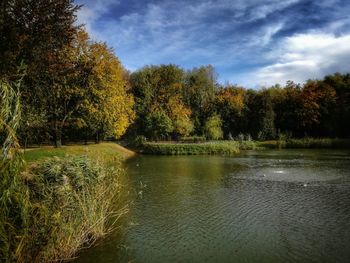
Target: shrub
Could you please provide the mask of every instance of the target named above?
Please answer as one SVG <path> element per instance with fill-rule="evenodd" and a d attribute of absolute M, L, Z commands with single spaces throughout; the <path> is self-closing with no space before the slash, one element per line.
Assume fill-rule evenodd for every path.
<path fill-rule="evenodd" d="M 206 136 L 208 139 L 217 140 L 222 138 L 223 136 L 223 132 L 221 127 L 222 125 L 222 121 L 219 115 L 214 115 L 207 120 L 205 124 L 205 132 Z"/>
<path fill-rule="evenodd" d="M 136 147 L 140 147 L 145 143 L 147 142 L 147 138 L 146 137 L 142 135 L 139 135 L 135 137 L 136 138 L 131 141 L 131 145 Z"/>
<path fill-rule="evenodd" d="M 204 136 L 192 136 L 190 137 L 183 137 L 179 140 L 182 142 L 189 143 L 201 143 L 206 141 L 206 137 Z"/>
<path fill-rule="evenodd" d="M 121 187 L 119 176 L 122 172 L 121 168 L 114 167 L 108 168 L 85 157 L 71 157 L 61 158 L 55 157 L 40 164 L 32 165 L 25 174 L 29 195 L 30 208 L 28 222 L 28 233 L 23 243 L 23 255 L 25 255 L 25 262 L 45 262 L 71 258 L 82 246 L 90 245 L 97 239 L 109 232 L 118 218 L 126 212 L 126 207 L 121 207 L 117 210 L 117 200 L 120 195 Z"/>

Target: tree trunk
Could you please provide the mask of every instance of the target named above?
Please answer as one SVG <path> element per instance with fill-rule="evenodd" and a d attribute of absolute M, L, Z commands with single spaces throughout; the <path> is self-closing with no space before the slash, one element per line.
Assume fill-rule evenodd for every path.
<path fill-rule="evenodd" d="M 60 148 L 62 146 L 62 142 L 61 138 L 56 138 L 55 141 L 55 146 L 56 148 Z"/>
<path fill-rule="evenodd" d="M 99 139 L 99 132 L 97 131 L 95 139 L 95 143 L 98 144 L 100 142 Z"/>
<path fill-rule="evenodd" d="M 57 125 L 55 128 L 54 140 L 54 144 L 55 148 L 58 148 L 62 146 L 62 140 L 61 135 L 62 135 L 60 127 Z"/>

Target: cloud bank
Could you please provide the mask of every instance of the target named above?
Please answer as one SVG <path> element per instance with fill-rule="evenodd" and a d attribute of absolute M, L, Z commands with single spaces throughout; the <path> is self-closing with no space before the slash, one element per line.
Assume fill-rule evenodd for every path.
<path fill-rule="evenodd" d="M 115 1 L 111 0 L 81 0 L 77 2 L 84 5 L 78 15 L 79 23 L 86 23 L 86 28 L 95 39 L 105 41 L 115 49 L 117 55 L 128 69 L 135 70 L 147 64 L 162 64 L 174 63 L 186 68 L 210 63 L 217 68 L 220 82 L 228 81 L 250 87 L 256 87 L 278 83 L 283 84 L 289 79 L 302 82 L 310 78 L 318 78 L 330 73 L 350 71 L 349 59 L 350 55 L 350 2 L 346 0 L 235 0 L 195 0 L 191 1 L 179 0 L 150 0 L 146 1 L 128 0 Z"/>

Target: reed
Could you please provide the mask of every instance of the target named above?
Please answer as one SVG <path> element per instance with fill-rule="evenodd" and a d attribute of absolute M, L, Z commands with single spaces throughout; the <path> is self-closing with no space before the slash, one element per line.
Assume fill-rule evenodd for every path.
<path fill-rule="evenodd" d="M 180 143 L 158 142 L 149 142 L 143 143 L 139 150 L 141 152 L 146 154 L 169 155 L 233 155 L 237 154 L 242 150 L 248 150 L 257 148 L 255 142 L 251 141 L 245 141 L 241 142 L 235 141 L 211 141 L 213 142 L 197 143 Z"/>
<path fill-rule="evenodd" d="M 92 151 L 94 156 L 98 156 L 104 161 L 98 161 L 99 157 L 92 160 L 88 157 L 89 153 L 78 151 L 77 155 L 84 156 L 68 156 L 63 152 L 61 157 L 44 158 L 45 152 L 38 152 L 32 157 L 30 165 L 26 165 L 17 140 L 16 131 L 20 122 L 20 101 L 18 83 L 10 83 L 0 80 L 0 140 L 1 144 L 0 163 L 0 262 L 39 262 L 45 262 L 60 261 L 71 258 L 83 247 L 92 245 L 95 241 L 110 232 L 128 210 L 127 202 L 121 202 L 121 191 L 123 187 L 120 180 L 123 173 L 120 160 L 116 150 L 109 147 L 106 151 L 101 151 L 101 147 Z"/>
<path fill-rule="evenodd" d="M 128 206 L 120 204 L 119 200 L 122 188 L 119 177 L 123 172 L 119 165 L 107 167 L 86 157 L 69 156 L 65 158 L 51 158 L 39 164 L 32 164 L 25 173 L 24 177 L 29 189 L 29 201 L 31 205 L 28 235 L 24 240 L 24 247 L 23 252 L 26 256 L 26 262 L 46 262 L 72 258 L 81 248 L 92 245 L 95 241 L 108 233 L 115 227 L 117 222 L 128 210 Z"/>

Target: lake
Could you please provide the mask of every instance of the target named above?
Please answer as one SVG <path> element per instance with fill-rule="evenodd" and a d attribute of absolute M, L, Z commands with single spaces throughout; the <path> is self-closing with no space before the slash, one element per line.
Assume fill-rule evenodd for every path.
<path fill-rule="evenodd" d="M 248 151 L 233 157 L 211 156 L 139 156 L 128 161 L 127 166 L 129 184 L 136 189 L 136 194 L 130 194 L 134 200 L 131 210 L 126 220 L 127 227 L 122 234 L 113 234 L 99 243 L 96 247 L 85 250 L 76 262 L 244 262 L 349 262 L 350 258 L 350 152 L 333 150 L 266 150 L 262 151 Z"/>

